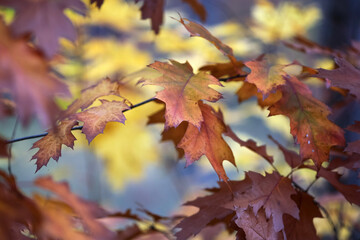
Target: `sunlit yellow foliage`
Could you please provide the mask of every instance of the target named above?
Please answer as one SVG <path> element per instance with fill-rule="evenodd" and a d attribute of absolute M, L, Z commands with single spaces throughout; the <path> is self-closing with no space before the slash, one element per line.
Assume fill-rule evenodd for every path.
<path fill-rule="evenodd" d="M 258 0 L 256 5 L 252 10 L 252 18 L 253 24 L 251 28 L 255 36 L 267 43 L 273 42 L 278 40 L 290 38 L 296 35 L 306 35 L 306 32 L 317 23 L 321 16 L 320 8 L 313 6 L 300 7 L 298 4 L 290 2 L 282 2 L 279 6 L 275 7 L 269 0 Z"/>

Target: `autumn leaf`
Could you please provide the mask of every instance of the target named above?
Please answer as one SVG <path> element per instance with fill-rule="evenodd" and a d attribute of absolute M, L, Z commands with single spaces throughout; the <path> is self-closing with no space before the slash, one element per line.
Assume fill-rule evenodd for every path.
<path fill-rule="evenodd" d="M 65 203 L 71 206 L 81 220 L 85 224 L 85 228 L 91 237 L 97 239 L 115 239 L 115 233 L 109 230 L 98 221 L 96 219 L 101 212 L 101 215 L 104 211 L 95 204 L 85 201 L 74 194 L 70 191 L 68 185 L 65 183 L 58 183 L 53 181 L 51 177 L 43 177 L 36 179 L 35 184 L 38 186 L 55 194 Z"/>
<path fill-rule="evenodd" d="M 36 159 L 36 163 L 37 167 L 36 172 L 42 168 L 43 166 L 47 166 L 48 163 L 51 157 L 52 158 L 57 161 L 61 155 L 61 148 L 63 144 L 73 149 L 74 143 L 76 139 L 72 133 L 71 130 L 74 126 L 78 124 L 76 120 L 64 120 L 54 129 L 48 130 L 48 134 L 46 136 L 34 143 L 31 149 L 39 148 L 35 155 L 33 155 L 32 159 Z"/>
<path fill-rule="evenodd" d="M 261 211 L 264 211 L 264 216 L 268 221 L 272 221 L 274 231 L 278 232 L 284 229 L 283 215 L 289 214 L 296 219 L 299 219 L 299 210 L 295 202 L 291 197 L 297 193 L 291 184 L 291 180 L 276 173 L 263 175 L 253 172 L 247 172 L 244 180 L 240 181 L 229 181 L 228 183 L 219 182 L 220 188 L 210 189 L 210 194 L 204 197 L 200 197 L 185 204 L 186 205 L 198 207 L 199 211 L 193 215 L 185 218 L 177 225 L 173 229 L 182 228 L 174 235 L 179 239 L 186 239 L 193 235 L 197 234 L 212 221 L 216 219 L 223 219 L 223 223 L 230 216 L 234 216 L 238 209 L 251 209 L 252 213 L 248 212 L 249 217 L 262 218 Z M 232 192 L 229 189 L 227 184 L 231 186 Z M 249 219 L 249 221 L 256 221 L 256 219 Z"/>
<path fill-rule="evenodd" d="M 333 146 L 338 145 L 342 146 L 345 142 L 342 129 L 330 121 L 327 117 L 330 113 L 330 109 L 323 103 L 313 97 L 309 88 L 295 77 L 285 77 L 286 85 L 284 85 L 279 88 L 282 93 L 282 98 L 273 105 L 268 108 L 270 112 L 269 116 L 272 116 L 281 114 L 287 116 L 290 120 L 291 133 L 300 145 L 300 154 L 303 159 L 312 159 L 318 167 L 324 162 L 328 161 L 330 148 Z"/>
<path fill-rule="evenodd" d="M 130 109 L 128 105 L 124 102 L 114 101 L 100 100 L 101 102 L 100 106 L 90 108 L 74 115 L 70 118 L 81 121 L 84 123 L 82 131 L 85 134 L 89 144 L 95 137 L 103 132 L 107 123 L 110 122 L 120 122 L 124 124 L 126 119 L 123 113 L 124 110 Z"/>
<path fill-rule="evenodd" d="M 332 171 L 329 170 L 323 167 L 321 167 L 318 172 L 317 175 L 318 177 L 322 177 L 324 178 L 339 192 L 351 203 L 353 203 L 359 206 L 360 206 L 360 186 L 353 184 L 349 185 L 341 183 L 340 179 L 341 175 L 336 172 Z"/>
<path fill-rule="evenodd" d="M 217 78 L 224 77 L 229 77 L 231 81 L 243 80 L 246 78 L 242 77 L 235 77 L 240 74 L 239 73 L 240 71 L 242 75 L 248 74 L 246 72 L 242 71 L 241 70 L 241 69 L 244 65 L 242 61 L 237 60 L 235 63 L 237 67 L 235 70 L 234 65 L 234 63 L 232 62 L 218 63 L 206 65 L 198 69 L 201 71 L 209 71 L 211 75 L 212 75 Z"/>
<path fill-rule="evenodd" d="M 157 85 L 165 88 L 161 91 L 157 92 L 156 98 L 166 103 L 165 124 L 165 128 L 172 127 L 177 127 L 181 122 L 186 121 L 200 129 L 201 124 L 204 120 L 198 102 L 201 100 L 205 100 L 215 102 L 221 98 L 221 94 L 208 86 L 210 84 L 222 86 L 220 82 L 214 77 L 204 72 L 200 72 L 194 75 L 192 68 L 188 62 L 182 64 L 174 60 L 170 60 L 171 64 L 159 62 L 152 63 L 148 66 L 163 74 L 162 76 L 154 79 L 144 79 L 139 82 L 145 85 Z"/>
<path fill-rule="evenodd" d="M 184 2 L 188 4 L 200 18 L 202 22 L 206 21 L 207 13 L 205 7 L 197 0 L 181 0 Z"/>
<path fill-rule="evenodd" d="M 12 38 L 7 29 L 0 20 L 0 85 L 1 89 L 5 89 L 9 90 L 16 105 L 16 111 L 22 123 L 26 126 L 30 121 L 32 116 L 36 115 L 44 126 L 48 126 L 54 124 L 55 120 L 59 113 L 59 109 L 54 101 L 54 97 L 58 94 L 69 94 L 66 85 L 57 80 L 49 71 L 50 69 L 48 64 L 38 51 L 32 48 L 22 39 L 16 39 Z"/>
<path fill-rule="evenodd" d="M 0 207 L 1 205 L 0 212 L 1 217 L 0 220 L 0 239 L 20 239 L 21 235 L 20 230 L 25 229 L 29 229 L 30 231 L 37 232 L 41 231 L 41 227 L 44 219 L 40 210 L 35 203 L 35 202 L 30 199 L 21 193 L 16 185 L 15 179 L 7 174 L 1 170 L 0 173 Z"/>
<path fill-rule="evenodd" d="M 219 50 L 230 59 L 231 62 L 233 63 L 234 67 L 237 67 L 237 61 L 233 53 L 233 49 L 227 45 L 223 43 L 217 38 L 212 35 L 206 28 L 199 24 L 191 21 L 185 18 L 180 18 L 180 20 L 178 20 L 189 32 L 191 37 L 196 36 L 202 37 L 203 38 L 207 40 L 211 43 Z"/>
<path fill-rule="evenodd" d="M 119 91 L 121 84 L 118 82 L 114 81 L 112 82 L 109 78 L 105 78 L 97 83 L 83 90 L 82 91 L 80 97 L 76 100 L 70 105 L 68 107 L 61 115 L 63 119 L 68 117 L 71 115 L 75 114 L 79 109 L 83 110 L 87 108 L 98 98 L 104 96 L 111 95 L 115 95 L 120 96 L 120 92 Z"/>
<path fill-rule="evenodd" d="M 348 143 L 347 148 L 346 146 L 345 151 L 350 152 L 360 153 L 360 140 L 359 140 L 352 142 Z M 347 127 L 346 129 L 353 132 L 360 133 L 360 121 L 355 121 L 355 123 L 354 124 Z"/>
<path fill-rule="evenodd" d="M 163 15 L 165 0 L 143 0 L 144 2 L 141 8 L 140 7 L 141 15 L 141 19 L 151 19 L 151 27 L 155 34 L 158 34 L 160 30 L 160 26 L 163 22 Z M 135 0 L 136 4 L 137 3 L 141 0 Z"/>
<path fill-rule="evenodd" d="M 314 198 L 308 194 L 304 192 L 298 192 L 293 198 L 297 205 L 300 211 L 299 216 L 300 214 L 300 220 L 296 219 L 289 215 L 285 214 L 283 217 L 285 225 L 285 231 L 287 239 L 291 240 L 304 239 L 315 240 L 320 238 L 316 234 L 316 230 L 313 223 L 313 218 L 322 218 L 322 215 L 318 207 L 315 202 Z M 306 229 L 306 231 L 303 230 Z"/>
<path fill-rule="evenodd" d="M 257 240 L 261 240 L 265 239 L 270 240 L 277 240 L 283 239 L 283 233 L 275 231 L 274 226 L 272 219 L 268 219 L 265 214 L 265 212 L 263 208 L 260 209 L 256 215 L 252 209 L 253 208 L 249 207 L 245 209 L 243 208 L 238 208 L 236 211 L 237 215 L 237 219 L 235 221 L 238 226 L 243 229 L 246 235 L 246 239 Z"/>
<path fill-rule="evenodd" d="M 84 15 L 86 12 L 86 6 L 81 0 L 64 0 L 60 1 L 46 0 L 40 0 L 36 1 L 28 0 L 16 1 L 0 0 L 0 5 L 10 7 L 15 9 L 16 13 L 14 21 L 11 24 L 11 29 L 14 34 L 18 36 L 28 33 L 34 34 L 35 36 L 36 45 L 43 51 L 47 57 L 51 57 L 59 51 L 59 38 L 63 37 L 75 42 L 76 37 L 76 32 L 74 26 L 64 13 L 64 9 L 70 9 L 75 11 Z"/>
<path fill-rule="evenodd" d="M 266 58 L 262 58 L 254 60 L 243 63 L 252 71 L 246 76 L 246 81 L 255 85 L 256 85 L 257 89 L 262 92 L 264 98 L 273 90 L 278 86 L 285 84 L 285 80 L 286 79 L 282 78 L 288 74 L 283 70 L 285 66 L 283 65 L 271 65 Z"/>
<path fill-rule="evenodd" d="M 182 148 L 185 152 L 186 166 L 188 166 L 198 159 L 203 155 L 207 157 L 216 172 L 221 180 L 229 181 L 222 164 L 224 160 L 227 160 L 236 166 L 233 154 L 229 146 L 222 137 L 222 134 L 226 132 L 226 127 L 221 117 L 219 117 L 220 113 L 217 112 L 208 105 L 199 102 L 199 106 L 204 120 L 201 124 L 200 130 L 190 124 L 189 124 L 184 136 L 176 147 Z"/>
<path fill-rule="evenodd" d="M 245 175 L 252 181 L 251 189 L 247 191 L 236 193 L 233 201 L 227 204 L 228 208 L 235 206 L 241 208 L 246 208 L 252 205 L 254 214 L 258 214 L 259 209 L 264 208 L 266 217 L 268 219 L 272 218 L 275 231 L 278 232 L 284 229 L 283 215 L 288 214 L 297 219 L 299 219 L 299 210 L 295 202 L 291 198 L 291 196 L 297 193 L 291 184 L 291 180 L 285 177 L 280 176 L 277 172 L 263 176 L 260 174 L 253 172 L 249 172 Z"/>
<path fill-rule="evenodd" d="M 339 68 L 332 70 L 321 69 L 317 69 L 318 73 L 312 76 L 325 79 L 330 81 L 331 86 L 347 89 L 358 98 L 360 97 L 360 71 L 347 61 L 343 58 L 334 58 L 335 62 Z"/>

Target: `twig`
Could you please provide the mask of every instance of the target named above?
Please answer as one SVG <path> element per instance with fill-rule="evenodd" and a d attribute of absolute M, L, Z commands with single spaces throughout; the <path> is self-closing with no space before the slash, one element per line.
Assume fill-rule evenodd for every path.
<path fill-rule="evenodd" d="M 240 75 L 242 74 L 237 74 L 237 75 L 225 78 L 219 78 L 218 80 L 223 82 L 227 82 L 228 80 L 244 77 L 245 77 L 249 74 L 244 74 Z"/>
<path fill-rule="evenodd" d="M 10 145 L 13 143 L 22 141 L 31 139 L 40 138 L 45 136 L 49 134 L 47 133 L 43 133 L 41 134 L 33 135 L 20 138 L 10 140 L 5 143 Z M 138 107 L 146 104 L 155 100 L 155 98 L 151 98 L 144 101 L 134 105 L 130 106 L 129 109 L 126 109 L 122 112 L 125 112 Z M 78 127 L 74 127 L 70 130 L 74 131 L 77 130 L 82 130 L 83 126 L 76 126 Z"/>

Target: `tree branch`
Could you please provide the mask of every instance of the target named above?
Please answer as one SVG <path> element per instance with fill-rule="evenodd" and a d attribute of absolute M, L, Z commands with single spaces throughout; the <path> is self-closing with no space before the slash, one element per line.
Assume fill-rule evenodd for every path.
<path fill-rule="evenodd" d="M 49 134 L 47 133 L 43 133 L 41 134 L 33 135 L 20 138 L 13 139 L 6 142 L 6 144 L 11 144 L 13 143 L 22 141 L 31 139 L 40 138 L 45 136 Z M 125 112 L 138 107 L 146 104 L 155 100 L 157 98 L 151 98 L 131 106 L 130 105 L 129 109 L 126 109 L 122 112 Z M 83 126 L 76 126 L 78 127 L 74 127 L 70 130 L 74 131 L 77 130 L 82 130 Z"/>

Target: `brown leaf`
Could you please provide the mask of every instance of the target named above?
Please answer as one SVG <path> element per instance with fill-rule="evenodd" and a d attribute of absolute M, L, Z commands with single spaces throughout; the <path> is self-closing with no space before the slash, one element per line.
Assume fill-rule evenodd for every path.
<path fill-rule="evenodd" d="M 189 124 L 184 136 L 178 145 L 178 147 L 184 149 L 186 161 L 186 166 L 188 166 L 198 159 L 203 155 L 206 155 L 212 166 L 217 173 L 220 179 L 227 181 L 228 179 L 222 164 L 224 160 L 227 160 L 235 166 L 235 160 L 231 149 L 222 137 L 222 134 L 226 132 L 226 127 L 222 119 L 221 113 L 217 113 L 208 105 L 199 102 L 199 106 L 204 120 L 201 124 L 200 130 L 190 124 Z"/>
<path fill-rule="evenodd" d="M 296 140 L 300 145 L 300 154 L 303 159 L 312 159 L 318 167 L 324 162 L 328 161 L 329 157 L 329 152 L 331 147 L 337 145 L 341 146 L 345 144 L 345 141 L 342 129 L 330 121 L 327 117 L 330 113 L 330 109 L 325 104 L 313 97 L 309 88 L 295 77 L 291 76 L 285 78 L 286 84 L 280 87 L 279 89 L 282 93 L 282 98 L 268 109 L 270 112 L 269 116 L 278 115 L 280 114 L 288 117 L 290 121 L 290 131 Z"/>
<path fill-rule="evenodd" d="M 85 134 L 89 144 L 95 137 L 103 132 L 107 123 L 110 122 L 120 122 L 124 124 L 126 119 L 123 113 L 124 110 L 130 109 L 128 105 L 124 102 L 114 101 L 100 100 L 102 104 L 99 106 L 90 108 L 86 110 L 75 114 L 70 118 L 85 122 L 81 131 Z"/>
<path fill-rule="evenodd" d="M 313 240 L 320 239 L 316 234 L 316 230 L 313 223 L 313 218 L 323 218 L 318 206 L 315 203 L 314 198 L 308 194 L 304 192 L 298 192 L 293 198 L 297 205 L 300 211 L 300 219 L 298 220 L 289 215 L 285 214 L 283 217 L 285 226 L 285 231 L 287 239 L 292 240 L 298 240 L 302 239 Z"/>
<path fill-rule="evenodd" d="M 233 62 L 219 63 L 211 64 L 203 66 L 198 70 L 203 71 L 209 71 L 211 75 L 212 75 L 217 78 L 224 77 L 233 77 L 239 74 L 240 71 L 241 75 L 245 75 L 246 73 L 247 72 L 241 71 L 241 69 L 244 65 L 242 61 L 237 60 L 235 63 L 236 63 L 236 69 Z M 244 77 L 240 77 L 238 78 L 234 78 L 227 81 L 237 81 L 241 80 L 241 81 L 245 79 Z"/>
<path fill-rule="evenodd" d="M 42 49 L 47 57 L 52 57 L 59 49 L 59 38 L 62 37 L 66 38 L 74 42 L 76 38 L 76 31 L 70 20 L 66 16 L 63 11 L 66 9 L 70 9 L 82 14 L 86 14 L 86 6 L 81 0 L 64 0 L 60 1 L 46 0 L 36 0 L 38 1 L 28 0 L 14 1 L 0 0 L 0 5 L 10 7 L 15 9 L 16 13 L 14 21 L 11 24 L 11 29 L 14 34 L 18 36 L 28 33 L 34 34 L 36 45 L 41 49 Z"/>
<path fill-rule="evenodd" d="M 49 73 L 49 65 L 41 55 L 36 50 L 32 48 L 22 39 L 15 39 L 11 37 L 7 30 L 6 26 L 0 20 L 0 89 L 6 89 L 11 93 L 16 105 L 16 111 L 22 123 L 27 126 L 32 116 L 36 115 L 44 126 L 48 126 L 54 124 L 60 110 L 54 102 L 54 98 L 58 93 L 69 94 L 66 86 Z M 20 3 L 20 1 L 12 1 L 15 3 Z"/>
<path fill-rule="evenodd" d="M 144 85 L 156 85 L 164 87 L 164 89 L 156 93 L 156 98 L 166 103 L 165 124 L 165 128 L 172 127 L 177 127 L 181 122 L 186 121 L 200 129 L 201 124 L 204 120 L 198 103 L 200 99 L 214 102 L 218 100 L 223 96 L 221 94 L 208 86 L 209 84 L 222 86 L 220 82 L 214 77 L 204 72 L 200 72 L 194 75 L 192 68 L 188 62 L 183 64 L 173 60 L 170 60 L 172 64 L 156 62 L 148 66 L 153 68 L 163 74 L 162 76 L 154 79 L 144 79 L 138 82 Z"/>
<path fill-rule="evenodd" d="M 246 178 L 248 178 L 252 181 L 251 189 L 243 192 L 236 192 L 234 200 L 226 204 L 227 208 L 232 208 L 234 206 L 241 208 L 246 208 L 251 205 L 256 216 L 258 213 L 259 209 L 264 208 L 265 210 L 266 218 L 269 219 L 272 217 L 275 231 L 278 232 L 284 229 L 283 216 L 284 214 L 288 214 L 297 219 L 299 219 L 299 210 L 295 202 L 290 197 L 296 193 L 295 189 L 292 187 L 290 178 L 280 176 L 277 172 L 263 176 L 260 174 L 253 172 L 246 173 Z"/>
<path fill-rule="evenodd" d="M 96 239 L 115 239 L 115 233 L 109 230 L 103 226 L 100 222 L 96 220 L 98 213 L 102 211 L 98 206 L 89 202 L 85 201 L 74 194 L 70 191 L 68 185 L 65 183 L 58 183 L 53 181 L 51 177 L 42 177 L 35 180 L 36 185 L 57 195 L 58 197 L 72 208 L 84 224 L 85 226 L 85 230 L 91 238 Z"/>
<path fill-rule="evenodd" d="M 34 143 L 31 149 L 39 148 L 38 152 L 34 155 L 33 155 L 32 159 L 36 159 L 36 163 L 37 167 L 36 172 L 42 167 L 47 165 L 51 157 L 52 158 L 57 161 L 61 155 L 61 151 L 62 143 L 68 147 L 73 148 L 74 142 L 76 139 L 72 133 L 71 130 L 74 126 L 78 124 L 78 122 L 74 120 L 64 120 L 54 129 L 48 130 L 48 135 L 47 135 L 41 139 Z"/>
<path fill-rule="evenodd" d="M 158 34 L 160 30 L 160 26 L 163 22 L 163 14 L 165 2 L 165 0 L 143 0 L 144 2 L 141 8 L 140 7 L 141 13 L 141 19 L 145 20 L 146 19 L 151 19 L 151 27 L 155 34 Z M 141 0 L 135 0 L 136 4 L 137 3 Z"/>
<path fill-rule="evenodd" d="M 96 84 L 89 87 L 83 90 L 82 91 L 80 97 L 76 100 L 70 105 L 68 107 L 62 114 L 62 119 L 64 119 L 75 113 L 80 109 L 83 110 L 90 106 L 97 98 L 104 96 L 111 95 L 115 95 L 120 96 L 120 94 L 119 89 L 121 85 L 120 83 L 115 81 L 113 83 L 109 78 L 105 78 Z"/>
<path fill-rule="evenodd" d="M 359 153 L 360 155 L 360 140 L 359 140 L 352 142 L 348 143 L 347 148 L 346 146 L 345 151 L 350 152 Z M 346 129 L 353 132 L 360 133 L 360 121 L 355 121 L 355 123 L 354 124 L 347 127 Z"/>
<path fill-rule="evenodd" d="M 41 231 L 42 225 L 44 220 L 41 212 L 37 205 L 30 199 L 21 193 L 16 186 L 15 179 L 4 172 L 0 170 L 0 215 L 0 239 L 20 239 L 17 237 L 21 236 L 19 230 L 24 229 L 28 229 L 32 232 L 36 233 Z"/>
<path fill-rule="evenodd" d="M 243 229 L 246 235 L 246 239 L 257 240 L 261 240 L 265 239 L 270 240 L 279 240 L 283 239 L 283 232 L 278 232 L 274 230 L 274 225 L 272 219 L 269 219 L 266 217 L 264 209 L 262 208 L 255 214 L 252 208 L 249 207 L 245 209 L 243 208 L 238 208 L 236 211 L 237 215 L 237 219 L 235 221 L 238 226 Z"/>
<path fill-rule="evenodd" d="M 349 90 L 351 94 L 354 94 L 358 99 L 360 96 L 360 71 L 347 61 L 343 58 L 334 58 L 338 68 L 331 70 L 321 69 L 317 69 L 318 73 L 312 77 L 322 78 L 330 81 L 331 86 L 337 87 Z"/>
<path fill-rule="evenodd" d="M 15 108 L 15 104 L 12 100 L 4 98 L 0 98 L 0 118 L 5 117 L 12 116 L 14 114 Z"/>
<path fill-rule="evenodd" d="M 200 18 L 202 22 L 206 21 L 207 13 L 205 7 L 197 0 L 181 0 L 184 2 L 188 4 Z"/>
<path fill-rule="evenodd" d="M 359 206 L 360 206 L 360 186 L 352 184 L 350 185 L 344 184 L 340 182 L 340 179 L 341 175 L 335 172 L 329 170 L 325 168 L 321 167 L 317 174 L 317 176 L 325 178 L 335 189 L 339 192 L 351 203 L 353 203 Z"/>
<path fill-rule="evenodd" d="M 240 144 L 240 146 L 246 147 L 247 148 L 257 154 L 261 156 L 271 164 L 273 164 L 274 160 L 272 156 L 268 155 L 266 151 L 266 147 L 265 145 L 259 146 L 256 145 L 258 144 L 254 141 L 250 139 L 247 141 L 246 142 L 242 140 L 233 132 L 229 126 L 227 126 L 227 130 L 225 134 L 227 136 L 231 138 L 236 142 Z"/>

